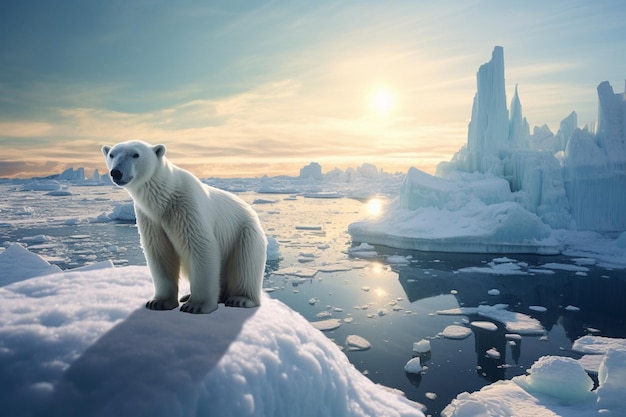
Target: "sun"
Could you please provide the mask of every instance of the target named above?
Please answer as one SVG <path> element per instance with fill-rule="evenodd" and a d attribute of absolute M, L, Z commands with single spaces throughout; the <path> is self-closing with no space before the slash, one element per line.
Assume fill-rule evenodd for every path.
<path fill-rule="evenodd" d="M 372 98 L 372 105 L 375 110 L 380 114 L 386 114 L 390 112 L 393 108 L 395 104 L 395 99 L 392 93 L 386 88 L 382 87 L 377 90 L 374 94 Z"/>

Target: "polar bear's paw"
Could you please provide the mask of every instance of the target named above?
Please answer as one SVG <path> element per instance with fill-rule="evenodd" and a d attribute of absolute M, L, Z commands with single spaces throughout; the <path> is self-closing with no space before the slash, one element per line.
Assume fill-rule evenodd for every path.
<path fill-rule="evenodd" d="M 166 300 L 153 298 L 146 303 L 146 308 L 153 310 L 171 310 L 178 307 L 178 303 L 175 299 L 173 300 Z"/>
<path fill-rule="evenodd" d="M 218 308 L 217 304 L 212 304 L 207 302 L 201 303 L 189 301 L 181 306 L 180 311 L 193 314 L 206 314 L 210 313 L 214 311 Z"/>
<path fill-rule="evenodd" d="M 231 307 L 235 307 L 248 308 L 257 307 L 258 305 L 248 298 L 243 296 L 232 296 L 228 298 L 227 298 L 225 302 L 225 305 Z"/>

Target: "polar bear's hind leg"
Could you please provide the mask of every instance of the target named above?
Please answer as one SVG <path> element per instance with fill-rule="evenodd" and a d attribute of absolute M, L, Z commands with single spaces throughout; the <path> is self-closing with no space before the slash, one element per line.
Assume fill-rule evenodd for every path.
<path fill-rule="evenodd" d="M 249 225 L 242 228 L 239 241 L 232 250 L 225 265 L 222 286 L 222 294 L 226 306 L 250 308 L 260 306 L 260 296 L 266 261 L 266 238 L 261 228 Z"/>

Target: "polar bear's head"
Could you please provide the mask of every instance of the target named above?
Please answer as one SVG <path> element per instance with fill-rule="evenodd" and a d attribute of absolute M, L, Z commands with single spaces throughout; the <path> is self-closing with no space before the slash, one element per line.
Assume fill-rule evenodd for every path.
<path fill-rule="evenodd" d="M 103 146 L 102 149 L 111 178 L 116 185 L 123 187 L 140 185 L 152 177 L 155 171 L 160 164 L 161 160 L 165 154 L 166 150 L 165 145 L 157 145 L 153 146 L 141 141 L 131 141 L 119 143 L 113 146 Z"/>

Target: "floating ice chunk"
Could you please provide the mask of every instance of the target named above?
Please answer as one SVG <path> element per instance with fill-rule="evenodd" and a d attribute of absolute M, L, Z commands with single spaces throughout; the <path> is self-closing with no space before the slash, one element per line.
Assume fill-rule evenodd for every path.
<path fill-rule="evenodd" d="M 580 311 L 580 308 L 576 306 L 570 305 L 569 305 L 565 307 L 565 310 L 568 311 Z"/>
<path fill-rule="evenodd" d="M 358 351 L 367 350 L 371 348 L 371 343 L 362 337 L 357 335 L 348 335 L 346 339 L 346 345 L 348 346 L 348 350 L 353 351 Z"/>
<path fill-rule="evenodd" d="M 314 269 L 302 267 L 286 267 L 272 272 L 275 275 L 294 276 L 304 278 L 312 278 L 318 273 L 317 269 Z"/>
<path fill-rule="evenodd" d="M 343 198 L 343 196 L 341 193 L 333 192 L 317 192 L 313 193 L 305 193 L 304 196 L 306 198 L 329 199 L 334 199 Z"/>
<path fill-rule="evenodd" d="M 546 395 L 553 397 L 567 404 L 573 404 L 593 398 L 594 394 L 591 391 L 593 387 L 593 382 L 578 361 L 572 358 L 552 356 L 545 356 L 538 359 L 528 371 L 529 375 L 514 377 L 512 380 L 528 392 Z"/>
<path fill-rule="evenodd" d="M 429 352 L 431 350 L 431 346 L 430 341 L 425 339 L 421 339 L 420 341 L 413 343 L 413 347 L 412 349 L 413 353 L 417 354 L 421 354 Z"/>
<path fill-rule="evenodd" d="M 419 356 L 411 359 L 406 363 L 404 367 L 404 371 L 407 373 L 416 374 L 420 374 L 422 370 L 421 362 Z"/>
<path fill-rule="evenodd" d="M 594 375 L 597 375 L 601 364 L 604 359 L 604 355 L 592 354 L 587 354 L 578 359 L 578 361 L 585 370 L 587 372 Z"/>
<path fill-rule="evenodd" d="M 409 264 L 410 262 L 410 256 L 404 257 L 406 256 L 393 255 L 389 255 L 386 259 L 389 264 Z"/>
<path fill-rule="evenodd" d="M 318 267 L 317 268 L 319 272 L 329 273 L 349 271 L 353 269 L 353 266 L 348 262 L 339 262 L 337 263 L 329 264 L 325 264 Z"/>
<path fill-rule="evenodd" d="M 485 352 L 486 356 L 492 359 L 500 359 L 501 355 L 499 351 L 495 348 L 490 348 Z"/>
<path fill-rule="evenodd" d="M 126 221 L 130 221 L 135 222 L 136 220 L 135 212 L 133 203 L 126 204 L 118 204 L 114 207 L 113 211 L 107 216 L 112 220 Z"/>
<path fill-rule="evenodd" d="M 504 324 L 508 332 L 523 334 L 543 334 L 545 330 L 539 321 L 527 315 L 506 310 L 508 306 L 504 304 L 499 304 L 492 306 L 478 306 L 478 314 Z"/>
<path fill-rule="evenodd" d="M 261 198 L 257 198 L 252 201 L 253 206 L 254 205 L 257 205 L 272 204 L 276 203 L 276 200 L 265 199 Z"/>
<path fill-rule="evenodd" d="M 589 268 L 582 266 L 568 264 L 558 263 L 547 263 L 540 266 L 543 268 L 577 272 L 588 272 Z"/>
<path fill-rule="evenodd" d="M 267 236 L 267 261 L 276 261 L 280 260 L 281 256 L 280 244 L 276 238 Z"/>
<path fill-rule="evenodd" d="M 598 376 L 599 386 L 597 390 L 598 402 L 598 408 L 601 409 L 611 410 L 611 416 L 626 415 L 626 403 L 624 400 L 624 381 L 626 381 L 626 349 L 620 348 L 618 349 L 609 349 L 605 357 L 598 370 Z"/>
<path fill-rule="evenodd" d="M 319 301 L 316 298 L 312 297 L 308 300 L 308 302 L 310 305 L 314 305 Z"/>
<path fill-rule="evenodd" d="M 354 247 L 348 249 L 348 253 L 353 256 L 365 258 L 369 258 L 378 256 L 378 254 L 373 246 L 366 243 L 362 243 L 358 246 Z"/>
<path fill-rule="evenodd" d="M 494 323 L 486 321 L 474 321 L 470 323 L 472 327 L 479 328 L 488 331 L 496 331 L 499 327 Z"/>
<path fill-rule="evenodd" d="M 296 230 L 315 231 L 320 231 L 322 230 L 322 226 L 314 225 L 296 225 L 295 228 Z"/>
<path fill-rule="evenodd" d="M 471 329 L 463 326 L 455 325 L 449 325 L 444 329 L 442 333 L 443 337 L 450 339 L 464 339 L 471 335 L 472 333 Z"/>
<path fill-rule="evenodd" d="M 341 320 L 337 319 L 327 319 L 325 320 L 311 322 L 311 325 L 315 328 L 321 331 L 329 331 L 334 330 L 340 327 L 341 325 Z"/>
<path fill-rule="evenodd" d="M 361 290 L 367 292 L 371 291 L 370 290 L 370 287 L 368 286 L 365 286 L 361 287 Z"/>
<path fill-rule="evenodd" d="M 591 266 L 596 265 L 597 261 L 596 259 L 592 258 L 576 258 L 572 260 L 578 265 L 589 265 Z"/>
<path fill-rule="evenodd" d="M 508 305 L 504 304 L 497 304 L 493 306 L 465 307 L 455 308 L 446 310 L 436 311 L 440 315 L 469 315 L 478 314 L 504 324 L 507 330 L 512 333 L 529 334 L 543 334 L 545 330 L 539 321 L 525 314 L 507 311 Z"/>
<path fill-rule="evenodd" d="M 437 394 L 432 392 L 427 392 L 423 395 L 425 395 L 425 397 L 431 400 L 435 400 L 437 398 Z"/>
<path fill-rule="evenodd" d="M 52 274 L 58 272 L 62 271 L 57 265 L 52 265 L 42 257 L 29 251 L 25 248 L 17 243 L 13 243 L 0 254 L 0 282 L 0 286 L 2 286 L 34 277 Z"/>
<path fill-rule="evenodd" d="M 50 191 L 45 194 L 47 195 L 57 197 L 64 197 L 73 195 L 72 192 L 66 189 L 67 190 L 60 190 Z"/>
<path fill-rule="evenodd" d="M 488 295 L 495 296 L 496 296 L 500 295 L 500 291 L 497 289 L 491 289 L 488 291 Z"/>
<path fill-rule="evenodd" d="M 546 312 L 547 310 L 547 308 L 542 306 L 538 306 L 532 305 L 528 307 L 530 311 L 531 310 L 537 312 Z"/>
<path fill-rule="evenodd" d="M 478 314 L 478 307 L 457 307 L 459 308 L 455 308 L 444 310 L 440 310 L 436 312 L 436 314 L 441 315 L 467 315 Z"/>
<path fill-rule="evenodd" d="M 26 236 L 21 239 L 20 240 L 25 243 L 30 244 L 40 244 L 50 242 L 54 240 L 52 237 L 44 234 L 38 234 L 40 235 L 30 236 Z"/>
<path fill-rule="evenodd" d="M 587 335 L 579 338 L 573 343 L 572 350 L 582 353 L 591 354 L 603 354 L 607 353 L 609 349 L 626 349 L 626 339 L 603 337 L 605 336 L 597 336 Z"/>
<path fill-rule="evenodd" d="M 497 275 L 528 275 L 528 272 L 523 270 L 519 264 L 515 263 L 498 263 L 490 262 L 488 267 L 470 267 L 460 268 L 457 272 L 470 273 L 481 273 Z"/>

